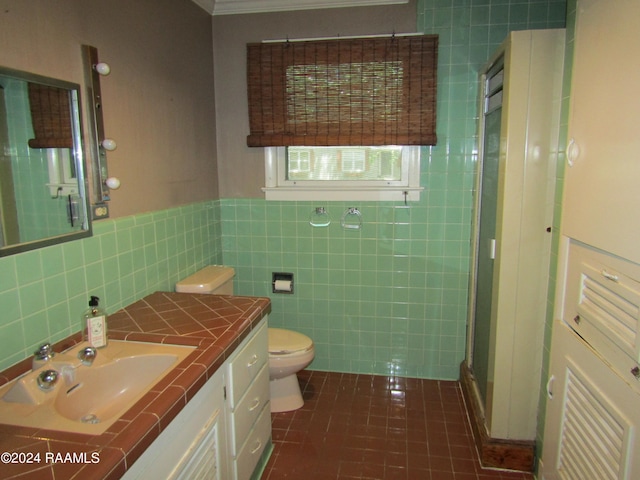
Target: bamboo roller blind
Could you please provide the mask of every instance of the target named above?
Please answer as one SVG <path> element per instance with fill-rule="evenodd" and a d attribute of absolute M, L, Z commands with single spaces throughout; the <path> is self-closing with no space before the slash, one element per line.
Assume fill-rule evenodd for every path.
<path fill-rule="evenodd" d="M 71 115 L 71 100 L 69 91 L 61 88 L 39 84 L 28 83 L 28 91 L 32 121 L 35 138 L 28 141 L 30 148 L 73 148 L 73 139 Z"/>
<path fill-rule="evenodd" d="M 409 36 L 247 44 L 247 72 L 250 131 L 246 144 L 251 147 L 276 146 L 413 145 L 436 145 L 436 96 L 438 35 L 433 35 Z"/>

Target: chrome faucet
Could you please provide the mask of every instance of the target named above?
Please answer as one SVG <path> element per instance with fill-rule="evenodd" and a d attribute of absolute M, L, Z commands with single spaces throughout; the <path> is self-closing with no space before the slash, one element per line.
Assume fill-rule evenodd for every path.
<path fill-rule="evenodd" d="M 82 366 L 91 366 L 97 357 L 97 349 L 91 346 L 87 346 L 78 352 L 77 357 L 80 361 L 79 365 L 71 363 L 62 366 L 61 373 L 67 385 L 69 385 L 75 382 L 76 374 L 77 369 Z"/>
<path fill-rule="evenodd" d="M 97 356 L 97 349 L 91 346 L 88 346 L 80 351 L 77 356 L 80 360 L 82 365 L 87 366 L 91 366 L 96 358 Z"/>
<path fill-rule="evenodd" d="M 44 391 L 51 390 L 55 385 L 57 383 L 59 374 L 56 370 L 50 370 L 46 370 L 40 373 L 37 379 L 37 383 L 40 389 Z"/>
<path fill-rule="evenodd" d="M 50 343 L 45 343 L 38 348 L 34 353 L 34 357 L 32 363 L 32 367 L 34 370 L 51 361 L 55 355 L 52 348 Z"/>

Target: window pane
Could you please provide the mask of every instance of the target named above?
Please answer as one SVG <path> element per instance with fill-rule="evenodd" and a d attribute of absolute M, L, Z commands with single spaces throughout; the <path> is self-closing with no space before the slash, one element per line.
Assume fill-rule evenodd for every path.
<path fill-rule="evenodd" d="M 343 180 L 354 181 L 396 181 L 401 180 L 402 168 L 402 147 L 396 146 L 385 146 L 383 147 L 287 147 L 286 172 L 287 180 L 301 181 L 308 180 L 327 180 L 338 181 Z"/>

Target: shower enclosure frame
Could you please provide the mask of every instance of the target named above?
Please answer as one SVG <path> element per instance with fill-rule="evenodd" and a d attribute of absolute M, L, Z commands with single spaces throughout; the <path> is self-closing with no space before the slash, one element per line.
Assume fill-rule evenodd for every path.
<path fill-rule="evenodd" d="M 536 434 L 545 326 L 548 308 L 547 296 L 554 204 L 565 36 L 564 29 L 511 32 L 480 73 L 479 144 L 474 231 L 474 245 L 471 271 L 467 347 L 467 356 L 461 367 L 461 380 L 475 417 L 476 437 L 481 436 L 486 443 L 498 443 L 501 447 L 488 452 L 485 465 L 528 470 L 533 465 L 533 446 Z M 503 62 L 502 101 L 497 167 L 495 211 L 483 212 L 482 197 L 485 146 L 484 115 L 486 104 L 488 76 L 492 75 Z M 486 342 L 485 385 L 479 385 L 474 370 L 479 340 Z M 495 215 L 495 236 L 480 241 L 479 235 L 483 215 Z M 492 257 L 490 288 L 478 277 L 479 263 L 484 255 Z M 477 314 L 483 311 L 490 317 L 482 319 L 490 331 L 476 329 Z M 483 309 L 477 309 L 478 302 L 484 302 Z M 514 446 L 516 453 L 508 450 L 508 445 Z"/>

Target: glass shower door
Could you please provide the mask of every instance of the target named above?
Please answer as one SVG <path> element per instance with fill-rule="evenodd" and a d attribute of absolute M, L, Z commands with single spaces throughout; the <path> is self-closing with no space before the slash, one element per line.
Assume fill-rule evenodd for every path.
<path fill-rule="evenodd" d="M 496 228 L 499 164 L 502 106 L 502 65 L 498 70 L 489 73 L 485 86 L 485 107 L 483 113 L 483 128 L 481 168 L 479 226 L 479 235 L 476 259 L 475 308 L 472 357 L 470 366 L 476 378 L 478 388 L 485 406 L 487 401 L 488 384 L 492 382 L 491 351 L 492 338 L 491 317 Z"/>

